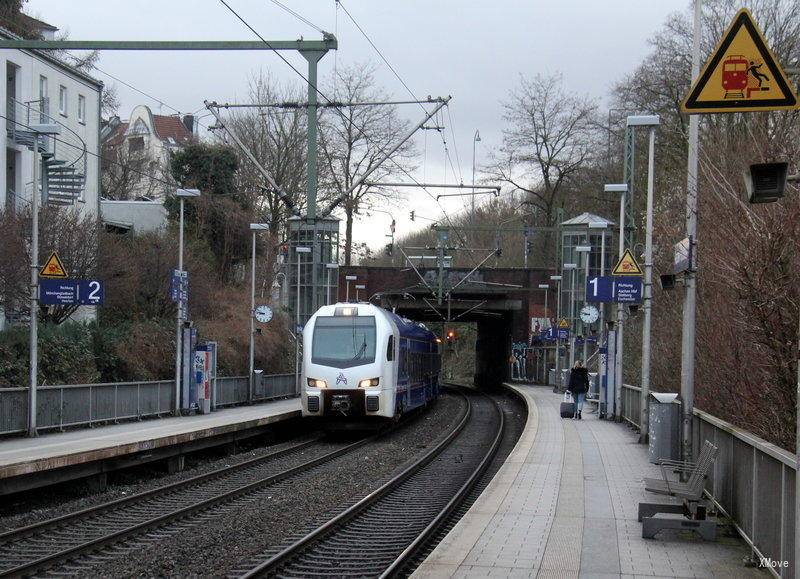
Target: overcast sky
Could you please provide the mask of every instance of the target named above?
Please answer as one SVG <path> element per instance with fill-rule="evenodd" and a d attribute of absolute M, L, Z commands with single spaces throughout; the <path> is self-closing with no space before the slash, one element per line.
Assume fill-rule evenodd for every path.
<path fill-rule="evenodd" d="M 457 152 L 464 181 L 471 181 L 473 137 L 477 128 L 482 136 L 476 154 L 478 166 L 502 139 L 502 101 L 521 75 L 561 72 L 568 89 L 606 100 L 614 82 L 633 69 L 649 49 L 647 39 L 660 27 L 669 13 L 686 10 L 688 0 L 533 0 L 521 1 L 341 0 L 343 4 L 417 96 L 453 96 L 450 107 L 456 140 L 449 145 L 454 164 Z M 245 95 L 248 77 L 261 69 L 289 83 L 301 79 L 272 52 L 103 52 L 98 68 L 163 101 L 165 107 L 99 73 L 98 78 L 117 87 L 121 102 L 119 114 L 125 119 L 136 104 L 148 104 L 155 113 L 194 112 L 203 108 L 203 100 L 232 101 Z M 70 39 L 139 40 L 250 40 L 256 37 L 217 0 L 80 0 L 29 0 L 25 11 L 69 32 Z M 319 27 L 337 35 L 340 50 L 320 61 L 320 76 L 331 73 L 335 63 L 379 62 L 376 80 L 395 97 L 408 97 L 404 88 L 334 0 L 281 1 Z M 319 39 L 322 35 L 269 0 L 227 0 L 230 5 L 267 40 Z M 452 171 L 446 171 L 442 141 L 429 131 L 424 161 L 416 178 L 453 183 Z M 408 210 L 416 205 L 419 214 L 438 218 L 441 210 L 422 192 L 407 191 L 408 201 L 401 206 L 384 208 L 396 216 L 398 236 L 421 224 L 408 222 Z M 388 230 L 389 216 L 377 213 L 369 223 L 385 222 L 386 231 L 357 224 L 355 237 L 378 248 Z M 401 112 L 414 122 L 420 120 L 420 108 L 405 106 Z M 441 203 L 450 211 L 458 211 L 464 201 L 458 197 Z M 306 63 L 298 54 L 284 53 L 301 71 Z M 421 153 L 424 143 L 421 135 L 416 138 Z"/>

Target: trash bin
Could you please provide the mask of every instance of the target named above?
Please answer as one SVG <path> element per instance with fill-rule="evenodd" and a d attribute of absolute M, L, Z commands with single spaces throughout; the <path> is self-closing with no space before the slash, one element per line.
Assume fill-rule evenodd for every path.
<path fill-rule="evenodd" d="M 680 456 L 680 415 L 681 407 L 677 400 L 678 394 L 674 393 L 651 393 L 649 408 L 649 462 L 657 463 L 664 459 L 673 460 L 678 460 Z"/>

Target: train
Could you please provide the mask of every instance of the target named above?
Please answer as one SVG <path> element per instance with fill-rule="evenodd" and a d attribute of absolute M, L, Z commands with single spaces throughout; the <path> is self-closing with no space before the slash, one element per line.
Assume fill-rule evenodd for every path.
<path fill-rule="evenodd" d="M 379 422 L 398 418 L 408 411 L 425 406 L 438 398 L 441 388 L 441 340 L 422 324 L 406 319 L 378 306 L 366 303 L 337 303 L 321 307 L 308 321 L 303 332 L 303 356 L 301 368 L 301 403 L 303 417 L 322 417 L 337 420 L 359 419 Z"/>

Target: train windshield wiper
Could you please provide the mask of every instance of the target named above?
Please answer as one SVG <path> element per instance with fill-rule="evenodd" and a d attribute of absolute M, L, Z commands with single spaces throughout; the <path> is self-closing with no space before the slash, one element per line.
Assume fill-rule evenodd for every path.
<path fill-rule="evenodd" d="M 352 359 L 353 360 L 357 360 L 363 358 L 366 351 L 367 345 L 366 341 L 364 339 L 361 346 L 358 351 Z"/>

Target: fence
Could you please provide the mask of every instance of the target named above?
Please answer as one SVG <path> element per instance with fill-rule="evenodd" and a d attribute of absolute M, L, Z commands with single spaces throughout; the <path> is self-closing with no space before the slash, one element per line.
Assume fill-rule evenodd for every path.
<path fill-rule="evenodd" d="M 49 430 L 91 425 L 96 423 L 111 422 L 161 416 L 173 411 L 175 382 L 169 381 L 127 382 L 72 385 L 40 386 L 37 390 L 38 397 L 37 422 L 39 430 Z M 0 388 L 0 436 L 25 432 L 27 428 L 27 388 Z M 258 402 L 295 395 L 295 374 L 280 374 L 262 376 L 254 386 L 253 402 Z M 248 402 L 248 377 L 217 377 L 217 407 L 230 406 Z"/>
<path fill-rule="evenodd" d="M 773 574 L 782 578 L 794 577 L 794 523 L 797 462 L 795 455 L 764 440 L 698 409 L 694 409 L 693 428 L 694 449 L 707 439 L 719 448 L 719 453 L 706 485 L 706 491 L 718 508 L 732 520 L 740 533 L 755 551 L 756 556 L 773 561 L 768 567 Z M 641 388 L 625 385 L 623 389 L 621 417 L 634 426 L 639 426 Z M 781 566 L 784 561 L 789 564 Z"/>

